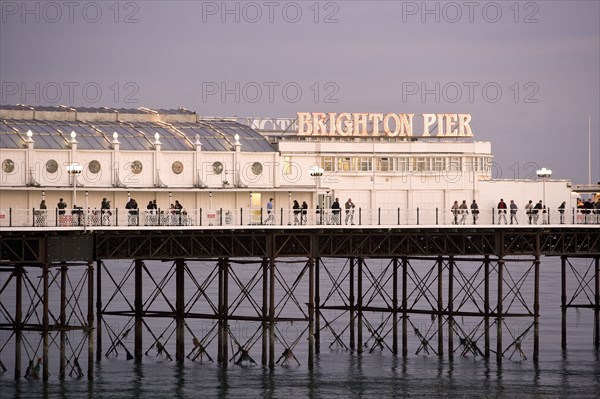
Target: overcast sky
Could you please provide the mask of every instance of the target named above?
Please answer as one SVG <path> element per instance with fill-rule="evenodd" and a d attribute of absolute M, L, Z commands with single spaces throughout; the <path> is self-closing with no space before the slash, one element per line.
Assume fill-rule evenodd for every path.
<path fill-rule="evenodd" d="M 497 176 L 504 178 L 533 177 L 536 166 L 553 169 L 553 177 L 572 179 L 574 183 L 588 183 L 588 115 L 592 126 L 592 181 L 600 181 L 600 28 L 600 1 L 591 1 L 465 2 L 349 1 L 259 1 L 255 2 L 149 1 L 1 2 L 0 63 L 2 104 L 65 105 L 79 107 L 170 108 L 185 107 L 202 115 L 221 116 L 295 117 L 298 111 L 327 112 L 470 113 L 475 140 L 491 141 Z"/>

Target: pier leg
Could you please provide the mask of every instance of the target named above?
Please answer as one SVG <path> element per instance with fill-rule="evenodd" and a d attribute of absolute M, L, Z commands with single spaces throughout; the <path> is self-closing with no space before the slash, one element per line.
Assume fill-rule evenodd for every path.
<path fill-rule="evenodd" d="M 536 363 L 539 359 L 539 308 L 540 310 L 539 297 L 540 289 L 539 284 L 540 260 L 539 255 L 536 255 L 534 262 L 534 326 L 534 338 L 533 359 Z"/>
<path fill-rule="evenodd" d="M 94 270 L 93 261 L 89 260 L 87 265 L 88 289 L 87 323 L 88 361 L 88 371 L 87 369 L 88 380 L 94 380 Z"/>
<path fill-rule="evenodd" d="M 175 267 L 176 279 L 176 360 L 179 362 L 183 362 L 185 358 L 185 283 L 185 263 L 183 259 L 177 259 Z"/>
<path fill-rule="evenodd" d="M 357 311 L 358 315 L 357 324 L 357 352 L 360 354 L 363 350 L 363 338 L 362 334 L 363 320 L 363 312 L 362 308 L 363 304 L 363 294 L 362 283 L 363 275 L 362 271 L 363 267 L 363 258 L 358 258 L 358 265 L 357 278 L 358 276 L 357 285 Z"/>
<path fill-rule="evenodd" d="M 484 264 L 484 356 L 489 359 L 490 353 L 490 335 L 489 331 L 490 327 L 489 319 L 490 313 L 490 281 L 489 277 L 490 269 L 490 262 L 489 255 L 485 255 Z"/>
<path fill-rule="evenodd" d="M 562 315 L 561 326 L 561 347 L 564 351 L 567 347 L 567 304 L 566 281 L 566 256 L 561 256 L 561 311 Z"/>
<path fill-rule="evenodd" d="M 408 354 L 407 336 L 408 332 L 407 324 L 408 320 L 407 303 L 407 297 L 408 265 L 408 259 L 404 256 L 402 259 L 402 356 L 406 358 Z"/>
<path fill-rule="evenodd" d="M 350 349 L 353 350 L 355 349 L 355 307 L 354 284 L 354 273 L 355 259 L 350 257 L 349 272 L 349 291 L 350 291 L 349 295 L 350 317 Z"/>
<path fill-rule="evenodd" d="M 102 298 L 101 271 L 102 261 L 98 260 L 96 264 L 96 360 L 100 361 L 102 357 Z"/>
<path fill-rule="evenodd" d="M 314 304 L 314 260 L 311 256 L 308 261 L 309 271 L 309 293 L 308 316 L 309 320 L 308 321 L 308 365 L 309 369 L 312 369 L 314 365 L 314 319 L 315 315 Z"/>
<path fill-rule="evenodd" d="M 449 359 L 452 360 L 454 351 L 453 346 L 453 330 L 454 326 L 453 311 L 453 280 L 454 268 L 455 264 L 453 256 L 450 256 L 449 261 L 449 266 L 448 289 L 448 351 Z"/>
<path fill-rule="evenodd" d="M 270 263 L 269 288 L 269 368 L 273 369 L 275 365 L 275 266 L 275 258 L 271 256 Z"/>
<path fill-rule="evenodd" d="M 392 309 L 393 313 L 392 315 L 393 319 L 392 330 L 392 351 L 394 355 L 398 354 L 398 304 L 398 258 L 393 258 L 393 270 L 392 283 L 393 287 L 392 298 Z"/>
<path fill-rule="evenodd" d="M 135 267 L 134 273 L 135 273 L 134 279 L 135 279 L 134 283 L 135 287 L 134 292 L 135 331 L 134 344 L 134 358 L 136 362 L 141 362 L 142 358 L 143 317 L 142 281 L 143 260 L 136 258 L 134 267 Z"/>
<path fill-rule="evenodd" d="M 498 271 L 497 294 L 497 350 L 496 354 L 497 362 L 501 362 L 502 360 L 503 349 L 502 342 L 502 327 L 503 321 L 502 316 L 503 308 L 503 304 L 502 300 L 503 296 L 503 279 L 504 259 L 499 257 L 498 262 Z"/>
<path fill-rule="evenodd" d="M 42 332 L 43 342 L 43 355 L 42 360 L 43 364 L 43 380 L 48 382 L 49 376 L 49 308 L 49 265 L 47 262 L 43 267 L 43 311 L 42 320 L 43 328 Z"/>
<path fill-rule="evenodd" d="M 319 312 L 320 306 L 320 293 L 319 284 L 320 278 L 319 273 L 321 258 L 317 257 L 315 260 L 315 350 L 317 354 L 320 353 L 320 310 Z"/>
<path fill-rule="evenodd" d="M 595 257 L 595 284 L 594 323 L 594 346 L 597 350 L 600 346 L 600 257 Z"/>
<path fill-rule="evenodd" d="M 268 283 L 268 279 L 269 263 L 267 258 L 263 258 L 262 265 L 261 264 L 262 270 L 262 350 L 261 363 L 263 366 L 267 366 L 268 343 L 268 324 L 269 326 L 268 319 L 269 316 L 268 311 L 268 290 L 269 286 Z"/>
<path fill-rule="evenodd" d="M 225 360 L 223 360 L 223 330 L 224 326 L 223 319 L 223 311 L 222 313 L 223 305 L 223 275 L 222 260 L 220 257 L 218 260 L 218 307 L 217 305 L 218 313 L 218 322 L 217 345 L 217 362 L 220 366 Z"/>
<path fill-rule="evenodd" d="M 229 337 L 228 314 L 228 286 L 229 264 L 229 259 L 225 257 L 222 261 L 223 269 L 223 330 L 223 366 L 226 368 L 228 364 L 228 349 Z"/>
<path fill-rule="evenodd" d="M 437 261 L 438 265 L 438 272 L 437 281 L 438 285 L 437 300 L 437 310 L 438 332 L 438 356 L 441 357 L 443 356 L 443 279 L 443 258 L 439 256 Z"/>
<path fill-rule="evenodd" d="M 16 266 L 14 271 L 16 280 L 15 316 L 15 373 L 14 377 L 17 381 L 21 376 L 21 361 L 22 339 L 22 287 L 24 270 L 22 266 Z"/>
<path fill-rule="evenodd" d="M 67 336 L 65 328 L 66 328 L 66 314 L 67 296 L 66 292 L 67 282 L 67 266 L 63 264 L 60 269 L 60 317 L 60 323 L 61 327 L 60 336 L 60 356 L 59 375 L 59 379 L 64 380 L 65 376 L 66 366 L 66 342 Z"/>

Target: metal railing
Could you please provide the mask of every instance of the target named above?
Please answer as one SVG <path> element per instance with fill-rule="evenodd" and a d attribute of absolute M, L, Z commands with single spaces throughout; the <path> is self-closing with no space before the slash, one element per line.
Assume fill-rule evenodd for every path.
<path fill-rule="evenodd" d="M 408 226 L 421 225 L 517 225 L 600 224 L 600 209 L 566 209 L 562 211 L 555 209 L 540 209 L 529 212 L 522 210 L 512 214 L 510 210 L 480 209 L 478 213 L 437 208 L 417 209 L 368 209 L 356 208 L 352 210 L 314 209 L 299 210 L 285 208 L 273 209 L 271 213 L 262 208 L 215 209 L 149 210 L 112 209 L 108 210 L 90 209 L 54 210 L 30 209 L 0 209 L 0 227 L 15 227 L 92 228 L 132 226 L 156 227 L 173 226 L 235 226 L 258 225 L 299 226 L 351 226 L 404 225 Z"/>

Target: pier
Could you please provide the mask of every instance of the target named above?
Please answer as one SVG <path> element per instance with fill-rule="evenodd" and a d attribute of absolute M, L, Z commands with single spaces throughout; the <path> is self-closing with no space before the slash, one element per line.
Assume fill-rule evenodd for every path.
<path fill-rule="evenodd" d="M 567 347 L 566 313 L 570 308 L 589 308 L 594 314 L 593 346 L 600 346 L 600 232 L 597 226 L 576 225 L 556 226 L 261 226 L 152 227 L 111 227 L 84 231 L 77 229 L 1 229 L 0 246 L 2 284 L 0 288 L 3 340 L 0 344 L 0 358 L 3 370 L 13 363 L 16 380 L 39 370 L 39 378 L 48 379 L 50 375 L 93 378 L 94 361 L 121 354 L 140 362 L 145 354 L 177 361 L 214 361 L 224 366 L 252 361 L 270 368 L 287 363 L 313 365 L 326 333 L 334 346 L 358 352 L 386 351 L 406 357 L 409 352 L 437 356 L 477 356 L 503 359 L 516 357 L 537 359 L 539 355 L 539 275 L 545 259 L 556 256 L 561 258 L 562 346 Z M 413 325 L 411 316 L 430 315 L 431 325 Z M 296 356 L 296 348 L 302 340 L 308 342 L 307 359 Z M 507 321 L 519 318 L 529 326 L 513 332 Z M 247 332 L 242 336 L 230 328 L 233 323 L 247 323 Z M 570 262 L 575 258 L 586 258 L 587 270 L 579 270 Z M 49 363 L 51 348 L 59 349 L 58 365 Z M 215 328 L 194 330 L 197 321 L 209 321 Z M 287 322 L 295 323 L 295 335 L 279 330 Z M 567 292 L 567 279 L 576 279 L 578 290 Z M 82 331 L 79 343 L 68 339 L 71 331 Z M 14 308 L 5 307 L 7 292 L 12 292 Z M 408 347 L 408 336 L 417 337 L 419 347 Z M 533 341 L 531 353 L 526 353 L 524 341 Z M 9 344 L 14 350 L 11 360 L 5 356 Z M 523 296 L 523 291 L 532 287 L 533 297 Z M 152 286 L 142 286 L 143 278 L 151 280 Z M 384 266 L 377 270 L 370 265 L 375 261 Z M 107 266 L 108 261 L 119 261 L 118 266 Z M 241 269 L 246 270 L 246 279 L 239 278 Z M 75 281 L 70 275 L 78 269 Z"/>

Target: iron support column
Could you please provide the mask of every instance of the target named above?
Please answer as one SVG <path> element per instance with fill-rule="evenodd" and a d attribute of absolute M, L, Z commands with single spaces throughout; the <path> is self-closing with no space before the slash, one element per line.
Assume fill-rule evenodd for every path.
<path fill-rule="evenodd" d="M 136 362 L 141 362 L 142 358 L 142 347 L 143 325 L 143 310 L 142 287 L 142 279 L 143 261 L 140 259 L 135 259 L 134 272 L 135 273 L 134 280 L 135 289 L 134 296 L 135 329 L 134 348 L 134 357 Z"/>
<path fill-rule="evenodd" d="M 362 281 L 363 275 L 362 271 L 363 267 L 363 258 L 358 258 L 358 268 L 357 275 L 358 279 L 357 284 L 357 311 L 358 315 L 357 326 L 357 352 L 360 354 L 363 350 L 363 338 L 362 334 L 363 320 L 363 296 Z"/>
<path fill-rule="evenodd" d="M 443 356 L 443 296 L 443 283 L 442 279 L 443 275 L 443 258 L 440 256 L 437 261 L 438 267 L 437 284 L 438 282 L 437 299 L 437 304 L 438 338 L 438 356 L 441 357 Z"/>
<path fill-rule="evenodd" d="M 490 315 L 490 281 L 489 277 L 490 273 L 490 262 L 489 255 L 485 255 L 484 264 L 484 356 L 489 359 L 490 353 L 490 335 L 489 331 L 490 327 L 489 319 Z"/>
<path fill-rule="evenodd" d="M 402 260 L 402 356 L 406 358 L 408 353 L 407 338 L 407 320 L 408 315 L 407 308 L 407 299 L 408 261 L 407 257 L 403 257 Z"/>
<path fill-rule="evenodd" d="M 49 307 L 49 264 L 45 263 L 43 267 L 42 275 L 43 281 L 43 308 L 42 323 L 43 327 L 42 331 L 43 343 L 43 355 L 42 359 L 43 363 L 43 380 L 48 382 L 49 376 Z"/>
<path fill-rule="evenodd" d="M 67 282 L 67 266 L 63 264 L 60 269 L 60 316 L 59 314 L 61 328 L 60 335 L 60 352 L 59 379 L 64 380 L 65 376 L 66 366 L 66 341 L 67 337 L 66 330 L 66 316 L 67 296 L 66 292 Z"/>
<path fill-rule="evenodd" d="M 564 351 L 567 347 L 567 304 L 566 281 L 566 256 L 562 255 L 561 258 L 561 311 L 562 315 L 561 326 L 561 347 Z"/>
<path fill-rule="evenodd" d="M 317 354 L 320 353 L 320 297 L 319 282 L 320 280 L 319 271 L 321 260 L 320 256 L 315 259 L 315 350 Z"/>
<path fill-rule="evenodd" d="M 270 260 L 269 281 L 269 368 L 273 369 L 275 365 L 275 266 L 275 258 L 271 256 Z"/>
<path fill-rule="evenodd" d="M 99 363 L 102 357 L 102 298 L 101 294 L 102 292 L 101 279 L 101 273 L 102 261 L 97 259 L 96 268 L 96 359 Z"/>
<path fill-rule="evenodd" d="M 268 258 L 263 258 L 262 265 L 262 313 L 262 350 L 261 363 L 263 366 L 267 366 L 268 343 L 268 316 L 269 318 L 268 309 L 268 275 L 269 265 Z"/>
<path fill-rule="evenodd" d="M 175 264 L 176 280 L 176 360 L 179 362 L 183 362 L 185 358 L 185 294 L 185 263 L 183 259 L 177 259 Z"/>
<path fill-rule="evenodd" d="M 355 349 L 355 308 L 354 285 L 354 266 L 355 258 L 352 257 L 348 260 L 350 261 L 349 268 L 349 297 L 350 319 L 350 349 L 353 350 Z"/>
<path fill-rule="evenodd" d="M 223 367 L 226 368 L 228 364 L 228 349 L 229 337 L 228 314 L 228 285 L 229 263 L 229 258 L 222 258 L 223 274 L 223 285 L 222 289 L 223 303 L 223 338 L 222 342 L 223 346 Z"/>
<path fill-rule="evenodd" d="M 599 349 L 600 345 L 600 257 L 595 257 L 595 283 L 594 316 L 594 347 Z"/>
<path fill-rule="evenodd" d="M 394 355 L 398 355 L 398 335 L 397 337 L 398 329 L 397 323 L 398 313 L 398 258 L 394 257 L 393 260 L 393 271 L 392 282 L 393 286 L 392 301 L 392 315 L 393 319 L 392 323 L 392 351 Z"/>
<path fill-rule="evenodd" d="M 454 267 L 455 265 L 453 256 L 450 256 L 448 265 L 449 269 L 448 286 L 448 337 L 448 349 L 449 359 L 453 360 L 453 351 L 454 353 L 453 344 L 453 330 L 454 326 L 453 311 L 453 281 Z"/>
<path fill-rule="evenodd" d="M 314 297 L 315 293 L 314 286 L 314 258 L 310 257 L 308 261 L 309 273 L 309 293 L 308 316 L 309 317 L 308 324 L 308 365 L 309 369 L 312 369 L 314 365 L 314 318 L 315 314 L 314 305 Z"/>
<path fill-rule="evenodd" d="M 89 260 L 87 265 L 88 289 L 87 324 L 88 352 L 88 368 L 87 372 L 89 381 L 94 379 L 94 272 L 93 261 Z"/>
<path fill-rule="evenodd" d="M 539 359 L 539 311 L 540 307 L 539 300 L 540 286 L 539 288 L 540 281 L 539 277 L 540 269 L 540 260 L 539 255 L 536 255 L 534 262 L 534 314 L 534 336 L 533 359 L 536 363 Z"/>
<path fill-rule="evenodd" d="M 502 327 L 503 321 L 502 317 L 503 307 L 503 278 L 504 260 L 502 257 L 498 259 L 498 271 L 497 294 L 497 340 L 496 357 L 498 362 L 502 361 L 503 348 L 502 345 Z"/>
<path fill-rule="evenodd" d="M 16 292 L 15 315 L 15 381 L 21 378 L 21 361 L 22 339 L 22 287 L 24 270 L 22 266 L 16 266 L 14 271 L 16 280 Z"/>

